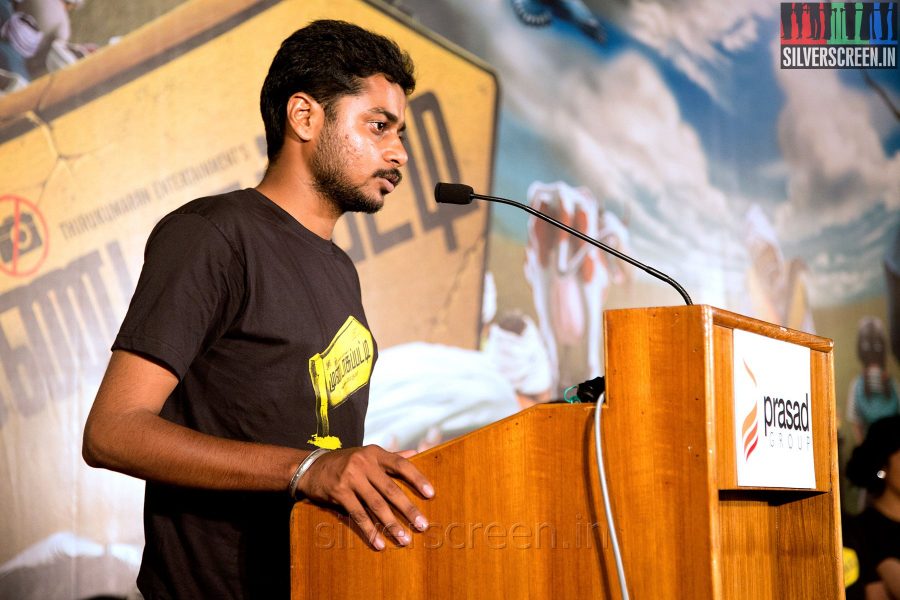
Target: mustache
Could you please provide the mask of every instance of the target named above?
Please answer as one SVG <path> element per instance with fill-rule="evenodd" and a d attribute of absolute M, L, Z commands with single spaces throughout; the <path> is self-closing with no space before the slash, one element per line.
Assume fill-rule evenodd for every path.
<path fill-rule="evenodd" d="M 382 178 L 386 179 L 392 183 L 395 187 L 402 181 L 403 177 L 401 173 L 398 169 L 384 169 L 376 171 L 373 175 L 373 177 L 378 178 Z"/>

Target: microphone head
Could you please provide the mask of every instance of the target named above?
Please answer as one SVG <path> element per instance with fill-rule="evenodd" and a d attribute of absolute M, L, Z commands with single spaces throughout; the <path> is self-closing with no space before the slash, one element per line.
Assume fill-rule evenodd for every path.
<path fill-rule="evenodd" d="M 435 187 L 434 192 L 435 200 L 439 203 L 446 203 L 464 205 L 470 204 L 472 201 L 473 188 L 464 184 L 448 183 L 438 182 Z"/>

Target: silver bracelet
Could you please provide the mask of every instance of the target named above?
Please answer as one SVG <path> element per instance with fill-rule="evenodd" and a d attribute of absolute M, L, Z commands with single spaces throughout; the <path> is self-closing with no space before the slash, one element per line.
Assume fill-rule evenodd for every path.
<path fill-rule="evenodd" d="M 288 489 L 290 496 L 294 499 L 296 499 L 296 491 L 301 478 L 317 459 L 330 450 L 322 448 L 320 448 L 311 452 L 300 464 L 294 474 L 290 482 Z"/>

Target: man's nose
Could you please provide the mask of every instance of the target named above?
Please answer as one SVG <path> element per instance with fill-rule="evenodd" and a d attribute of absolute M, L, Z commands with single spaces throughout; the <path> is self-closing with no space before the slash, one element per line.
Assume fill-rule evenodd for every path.
<path fill-rule="evenodd" d="M 408 159 L 408 154 L 402 139 L 398 136 L 394 136 L 389 143 L 384 155 L 385 159 L 397 167 L 401 167 L 407 163 Z"/>

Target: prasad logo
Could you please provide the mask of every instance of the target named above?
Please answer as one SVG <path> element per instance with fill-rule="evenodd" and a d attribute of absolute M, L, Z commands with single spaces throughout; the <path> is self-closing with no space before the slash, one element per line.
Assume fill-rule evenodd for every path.
<path fill-rule="evenodd" d="M 769 438 L 769 429 L 791 432 L 810 432 L 809 399 L 808 393 L 803 400 L 795 401 L 788 399 L 765 396 L 764 401 L 764 436 Z"/>
<path fill-rule="evenodd" d="M 757 447 L 759 438 L 758 433 L 758 403 L 754 400 L 752 407 L 745 417 L 742 426 L 742 434 L 745 462 L 750 456 Z M 746 372 L 749 376 L 755 390 L 757 387 L 756 378 L 744 359 L 743 365 Z"/>
<path fill-rule="evenodd" d="M 810 429 L 810 403 L 808 393 L 800 400 L 795 400 L 763 394 L 759 389 L 756 377 L 745 359 L 742 361 L 744 370 L 753 386 L 753 401 L 744 416 L 741 428 L 741 437 L 743 444 L 744 462 L 749 461 L 751 455 L 758 449 L 759 442 L 760 420 L 762 425 L 762 435 L 770 448 L 781 448 L 802 450 L 811 446 Z M 760 403 L 762 408 L 760 415 Z"/>

